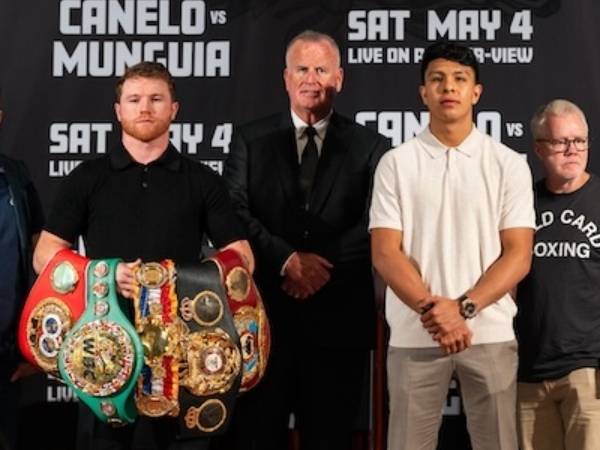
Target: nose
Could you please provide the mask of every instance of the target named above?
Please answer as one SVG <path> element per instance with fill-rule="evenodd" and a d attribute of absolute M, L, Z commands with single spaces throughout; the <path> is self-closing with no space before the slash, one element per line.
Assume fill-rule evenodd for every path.
<path fill-rule="evenodd" d="M 305 80 L 308 82 L 312 83 L 317 81 L 318 79 L 318 75 L 315 69 L 309 69 L 308 71 L 307 69 Z"/>
<path fill-rule="evenodd" d="M 443 91 L 446 92 L 454 92 L 455 88 L 455 84 L 453 80 L 450 78 L 448 78 L 444 80 L 443 87 Z"/>
<path fill-rule="evenodd" d="M 142 97 L 139 101 L 139 106 L 141 111 L 149 111 L 150 109 L 151 102 L 149 98 Z"/>
<path fill-rule="evenodd" d="M 566 141 L 566 147 L 564 151 L 564 155 L 569 155 L 577 153 L 575 146 L 574 140 L 568 139 Z"/>

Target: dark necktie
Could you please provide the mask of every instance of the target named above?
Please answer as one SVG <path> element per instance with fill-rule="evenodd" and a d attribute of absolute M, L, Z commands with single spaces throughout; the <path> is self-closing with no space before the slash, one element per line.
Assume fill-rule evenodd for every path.
<path fill-rule="evenodd" d="M 316 143 L 314 138 L 316 131 L 311 125 L 305 129 L 305 134 L 307 138 L 307 143 L 302 152 L 299 175 L 300 186 L 303 197 L 305 209 L 308 209 L 310 196 L 318 162 L 318 152 Z"/>

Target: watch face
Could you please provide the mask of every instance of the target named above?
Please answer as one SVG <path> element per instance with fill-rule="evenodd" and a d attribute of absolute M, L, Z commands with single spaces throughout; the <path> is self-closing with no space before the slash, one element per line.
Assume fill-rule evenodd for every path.
<path fill-rule="evenodd" d="M 461 308 L 463 317 L 467 318 L 467 319 L 475 317 L 476 313 L 476 305 L 472 300 L 468 299 L 465 299 L 461 304 Z"/>

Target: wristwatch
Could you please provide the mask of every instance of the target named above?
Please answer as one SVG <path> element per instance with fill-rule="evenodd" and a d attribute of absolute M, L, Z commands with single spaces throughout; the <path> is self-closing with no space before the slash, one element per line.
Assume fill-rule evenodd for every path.
<path fill-rule="evenodd" d="M 467 294 L 463 294 L 458 300 L 460 304 L 459 306 L 462 317 L 466 319 L 470 319 L 474 318 L 477 314 L 477 305 L 474 300 L 472 300 Z"/>

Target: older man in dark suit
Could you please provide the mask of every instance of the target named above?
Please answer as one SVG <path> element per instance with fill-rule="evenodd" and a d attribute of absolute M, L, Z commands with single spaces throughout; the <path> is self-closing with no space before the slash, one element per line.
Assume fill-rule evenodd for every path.
<path fill-rule="evenodd" d="M 272 351 L 266 375 L 258 388 L 241 399 L 236 423 L 243 428 L 231 431 L 240 438 L 235 448 L 283 450 L 288 447 L 288 423 L 290 412 L 294 413 L 302 449 L 349 450 L 352 427 L 359 409 L 361 392 L 368 375 L 368 357 L 373 338 L 374 308 L 367 222 L 367 211 L 373 171 L 389 143 L 382 136 L 332 111 L 334 97 L 342 89 L 343 73 L 338 45 L 330 36 L 307 30 L 292 39 L 287 48 L 284 75 L 291 111 L 265 118 L 237 129 L 224 175 L 241 218 L 246 225 L 256 257 L 256 278 L 263 293 L 272 328 Z"/>

